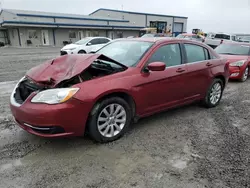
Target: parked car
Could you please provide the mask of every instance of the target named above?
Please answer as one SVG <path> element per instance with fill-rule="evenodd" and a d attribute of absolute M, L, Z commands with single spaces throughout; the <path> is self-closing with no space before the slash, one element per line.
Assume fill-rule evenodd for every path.
<path fill-rule="evenodd" d="M 241 42 L 250 43 L 250 36 L 241 36 L 243 37 L 239 37 L 239 42 Z"/>
<path fill-rule="evenodd" d="M 67 45 L 62 48 L 60 52 L 61 55 L 74 54 L 83 54 L 88 53 L 92 51 L 96 51 L 102 47 L 106 44 L 111 41 L 111 39 L 104 37 L 86 37 L 74 43 L 70 44 Z"/>
<path fill-rule="evenodd" d="M 205 41 L 205 37 L 204 37 L 200 35 L 196 34 L 182 33 L 184 34 L 180 34 L 175 38 L 180 38 L 184 39 L 193 40 L 201 42 L 204 42 Z"/>
<path fill-rule="evenodd" d="M 205 43 L 210 46 L 210 47 L 215 48 L 221 44 L 225 41 L 236 41 L 236 35 L 234 35 L 223 33 L 216 33 L 212 35 L 210 36 L 212 37 L 208 37 L 205 39 Z"/>
<path fill-rule="evenodd" d="M 230 79 L 232 79 L 239 80 L 243 82 L 246 81 L 249 75 L 250 65 L 250 43 L 240 43 L 242 42 L 236 43 L 232 43 L 228 42 L 230 43 L 224 43 L 218 46 L 215 50 L 218 54 L 219 54 L 224 58 L 228 59 L 230 63 L 229 65 L 230 75 Z"/>
<path fill-rule="evenodd" d="M 86 130 L 93 139 L 99 142 L 107 142 L 115 140 L 122 136 L 127 130 L 132 121 L 171 108 L 201 100 L 209 108 L 217 106 L 221 100 L 222 94 L 229 77 L 228 66 L 224 60 L 208 46 L 198 42 L 171 38 L 138 38 L 136 39 L 121 39 L 115 40 L 103 47 L 94 54 L 74 55 L 61 56 L 31 69 L 18 83 L 11 94 L 10 105 L 12 113 L 16 121 L 24 130 L 36 135 L 45 137 L 82 136 Z"/>

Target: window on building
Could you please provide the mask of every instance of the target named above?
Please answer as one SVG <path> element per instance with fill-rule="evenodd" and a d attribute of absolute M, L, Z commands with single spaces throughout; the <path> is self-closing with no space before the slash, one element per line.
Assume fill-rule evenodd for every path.
<path fill-rule="evenodd" d="M 69 31 L 69 38 L 76 38 L 76 32 L 74 31 Z"/>
<path fill-rule="evenodd" d="M 93 31 L 91 32 L 93 37 L 95 37 L 99 36 L 99 31 Z"/>
<path fill-rule="evenodd" d="M 206 60 L 204 49 L 203 47 L 197 45 L 189 44 L 184 44 L 186 51 L 188 63 L 197 62 Z"/>
<path fill-rule="evenodd" d="M 123 32 L 119 31 L 117 31 L 117 38 L 123 38 Z"/>
<path fill-rule="evenodd" d="M 29 39 L 37 39 L 38 38 L 38 34 L 37 30 L 28 30 L 28 35 Z"/>
<path fill-rule="evenodd" d="M 151 57 L 148 62 L 148 63 L 155 62 L 163 62 L 165 63 L 167 67 L 176 66 L 181 64 L 181 53 L 179 44 L 170 44 L 163 46 L 157 49 Z"/>

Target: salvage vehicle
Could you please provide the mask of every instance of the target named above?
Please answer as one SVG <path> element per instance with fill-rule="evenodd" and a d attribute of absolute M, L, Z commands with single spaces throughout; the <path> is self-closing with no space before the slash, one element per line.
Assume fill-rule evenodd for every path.
<path fill-rule="evenodd" d="M 231 41 L 233 42 L 234 40 L 236 43 L 236 35 L 233 35 L 225 33 L 215 33 L 211 38 L 209 37 L 206 38 L 205 41 L 206 44 L 213 48 L 215 48 L 224 42 Z"/>
<path fill-rule="evenodd" d="M 205 37 L 202 36 L 198 34 L 193 34 L 185 33 L 181 33 L 183 34 L 179 34 L 176 38 L 181 38 L 191 40 L 199 41 L 200 42 L 204 42 L 205 41 Z"/>
<path fill-rule="evenodd" d="M 250 44 L 248 43 L 241 43 L 243 42 L 236 43 L 232 43 L 228 42 L 222 44 L 215 49 L 216 52 L 221 55 L 221 57 L 225 58 L 230 62 L 229 67 L 230 75 L 230 79 L 238 80 L 242 82 L 245 82 L 247 79 L 249 75 L 250 67 Z"/>
<path fill-rule="evenodd" d="M 95 51 L 99 50 L 102 47 L 106 44 L 111 41 L 111 39 L 104 37 L 87 37 L 85 38 L 80 40 L 74 43 L 69 44 L 63 47 L 60 52 L 61 55 L 74 54 L 84 54 Z"/>
<path fill-rule="evenodd" d="M 93 54 L 86 54 L 61 56 L 37 66 L 28 71 L 15 87 L 10 98 L 10 107 L 15 120 L 20 127 L 32 134 L 45 137 L 80 136 L 86 132 L 95 140 L 99 142 L 106 142 L 113 141 L 121 137 L 128 129 L 132 121 L 136 121 L 140 118 L 148 116 L 164 110 L 198 101 L 202 101 L 207 108 L 218 106 L 229 77 L 227 61 L 223 59 L 211 48 L 199 42 L 173 38 L 133 38 L 131 39 L 116 39 Z"/>

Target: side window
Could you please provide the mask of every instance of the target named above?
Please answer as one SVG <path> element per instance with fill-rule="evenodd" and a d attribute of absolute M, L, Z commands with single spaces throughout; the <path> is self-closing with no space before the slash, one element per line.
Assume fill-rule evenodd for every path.
<path fill-rule="evenodd" d="M 191 44 L 184 44 L 187 56 L 187 59 L 188 63 L 197 62 L 206 60 L 206 59 L 203 47 L 197 45 Z"/>
<path fill-rule="evenodd" d="M 100 44 L 100 40 L 97 38 L 98 39 L 93 39 L 90 41 L 91 45 L 93 45 Z"/>
<path fill-rule="evenodd" d="M 205 48 L 204 47 L 204 51 L 206 60 L 209 60 L 210 59 L 210 55 L 208 50 Z"/>
<path fill-rule="evenodd" d="M 100 44 L 104 44 L 109 42 L 109 40 L 104 38 L 100 38 Z"/>
<path fill-rule="evenodd" d="M 178 44 L 170 44 L 159 47 L 157 50 L 156 50 L 149 60 L 148 63 L 155 62 L 159 62 L 157 61 L 163 62 L 167 65 L 165 66 L 168 67 L 179 65 L 181 64 L 181 56 L 180 45 Z"/>

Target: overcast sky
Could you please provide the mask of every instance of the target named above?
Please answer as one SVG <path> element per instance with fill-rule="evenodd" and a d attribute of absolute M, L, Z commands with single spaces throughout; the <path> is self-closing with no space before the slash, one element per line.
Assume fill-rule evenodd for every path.
<path fill-rule="evenodd" d="M 250 33 L 250 0 L 175 0 L 152 0 L 148 1 L 144 0 L 0 0 L 3 8 L 44 11 L 65 13 L 88 14 L 99 8 L 104 8 L 117 9 L 121 10 L 123 4 L 123 10 L 142 12 L 165 14 L 189 17 L 188 22 L 188 32 L 190 32 L 192 28 L 200 28 L 207 32 L 213 31 L 215 32 L 246 33 Z"/>

